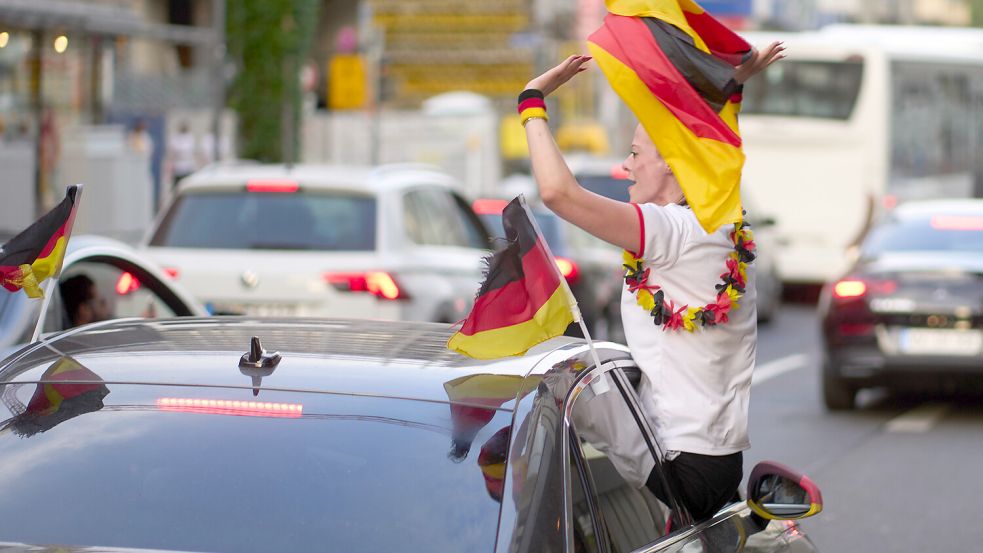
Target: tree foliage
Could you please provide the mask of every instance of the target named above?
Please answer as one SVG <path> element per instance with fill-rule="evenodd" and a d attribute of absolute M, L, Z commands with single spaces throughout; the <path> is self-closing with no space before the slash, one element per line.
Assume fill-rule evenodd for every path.
<path fill-rule="evenodd" d="M 230 106 L 238 112 L 240 157 L 267 162 L 293 162 L 297 158 L 300 115 L 300 94 L 299 71 L 308 53 L 318 20 L 319 0 L 232 0 L 227 2 L 227 39 L 228 53 L 236 68 L 236 75 L 229 94 Z M 292 140 L 293 159 L 287 159 L 284 137 Z M 284 136 L 288 126 L 291 136 Z"/>

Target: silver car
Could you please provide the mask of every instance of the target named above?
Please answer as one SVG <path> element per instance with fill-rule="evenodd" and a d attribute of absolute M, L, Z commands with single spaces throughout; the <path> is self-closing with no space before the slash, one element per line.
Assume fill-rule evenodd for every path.
<path fill-rule="evenodd" d="M 490 245 L 486 229 L 456 189 L 456 183 L 448 176 L 426 166 L 396 165 L 373 168 L 326 166 L 239 165 L 213 168 L 192 175 L 180 183 L 174 200 L 163 210 L 144 241 L 145 251 L 215 313 L 275 316 L 322 316 L 455 322 L 465 318 L 482 278 L 482 259 Z"/>
<path fill-rule="evenodd" d="M 360 320 L 262 319 L 213 317 L 154 321 L 122 321 L 86 327 L 25 348 L 0 364 L 0 458 L 4 493 L 0 495 L 0 540 L 16 551 L 117 551 L 109 548 L 225 552 L 317 551 L 488 552 L 808 553 L 816 551 L 796 521 L 821 510 L 821 493 L 808 479 L 774 463 L 762 462 L 750 473 L 748 501 L 733 501 L 708 520 L 694 521 L 672 494 L 660 499 L 638 482 L 633 466 L 647 456 L 662 477 L 661 452 L 644 417 L 640 417 L 635 386 L 641 374 L 623 345 L 597 342 L 598 367 L 582 339 L 555 338 L 518 357 L 480 363 L 451 352 L 444 346 L 451 332 L 447 325 Z M 73 544 L 76 548 L 54 548 L 48 544 Z M 625 457 L 624 443 L 636 454 Z"/>

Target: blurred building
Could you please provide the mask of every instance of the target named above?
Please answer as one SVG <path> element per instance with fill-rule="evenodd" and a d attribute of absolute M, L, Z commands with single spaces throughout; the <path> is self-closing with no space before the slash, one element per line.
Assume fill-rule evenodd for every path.
<path fill-rule="evenodd" d="M 217 102 L 214 50 L 224 33 L 216 31 L 214 10 L 224 5 L 224 0 L 2 0 L 0 8 L 0 168 L 4 190 L 13 189 L 11 213 L 0 210 L 3 227 L 21 228 L 58 198 L 68 183 L 86 182 L 88 202 L 104 187 L 128 187 L 138 205 L 121 207 L 142 215 L 157 198 L 168 116 L 175 111 L 201 111 L 208 118 Z M 131 175 L 128 183 L 115 183 L 126 174 Z M 110 195 L 124 193 L 106 189 Z"/>
<path fill-rule="evenodd" d="M 872 24 L 929 25 L 964 26 L 971 24 L 971 0 L 897 0 L 883 1 L 861 0 L 755 0 L 754 12 L 758 26 L 790 30 L 814 29 L 830 23 L 844 22 Z"/>

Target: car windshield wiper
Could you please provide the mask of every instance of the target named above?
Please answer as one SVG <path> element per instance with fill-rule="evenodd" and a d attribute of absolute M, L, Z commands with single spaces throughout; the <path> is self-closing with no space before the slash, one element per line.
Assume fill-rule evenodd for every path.
<path fill-rule="evenodd" d="M 314 248 L 309 244 L 282 242 L 257 242 L 249 244 L 249 249 L 259 249 L 282 250 L 310 250 Z"/>

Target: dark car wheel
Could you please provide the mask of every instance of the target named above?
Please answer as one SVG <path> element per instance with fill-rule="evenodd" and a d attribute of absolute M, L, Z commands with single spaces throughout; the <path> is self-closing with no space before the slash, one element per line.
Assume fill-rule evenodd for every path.
<path fill-rule="evenodd" d="M 857 388 L 844 379 L 835 375 L 830 367 L 826 366 L 823 370 L 822 386 L 823 390 L 823 399 L 827 409 L 835 411 L 844 410 L 849 410 L 855 408 L 855 401 L 857 392 Z"/>

